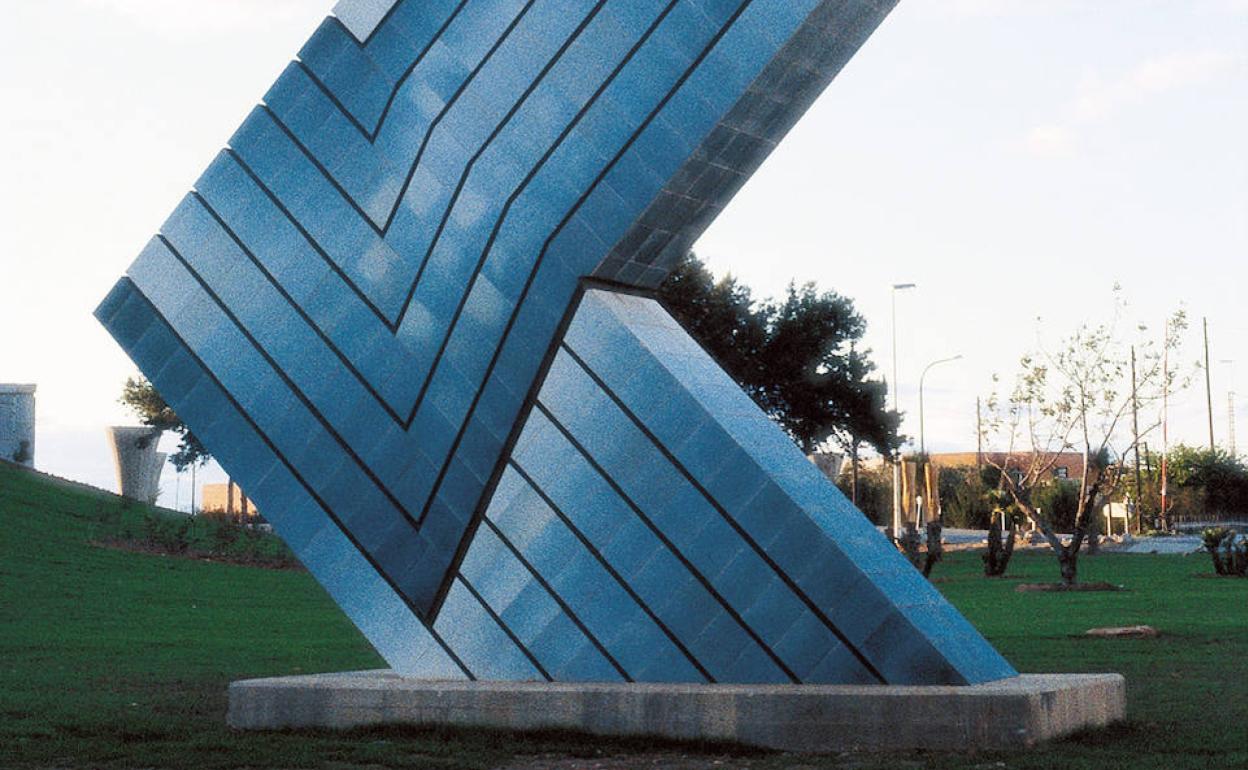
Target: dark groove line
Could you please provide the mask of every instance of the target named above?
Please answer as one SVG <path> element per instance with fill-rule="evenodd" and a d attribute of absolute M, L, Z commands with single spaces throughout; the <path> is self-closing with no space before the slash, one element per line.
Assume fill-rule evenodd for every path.
<path fill-rule="evenodd" d="M 635 681 L 622 666 L 589 629 L 585 625 L 574 611 L 535 567 L 514 545 L 494 522 L 487 516 L 483 521 L 520 563 L 547 592 L 576 627 L 621 676 L 624 681 L 630 683 Z"/>
<path fill-rule="evenodd" d="M 600 0 L 547 64 L 469 162 L 459 182 L 452 200 L 425 257 L 420 269 L 422 273 L 452 212 L 452 207 L 469 178 L 477 160 L 489 147 L 553 67 L 557 65 L 567 50 L 580 36 L 605 5 L 606 0 Z M 569 133 L 618 75 L 619 71 L 631 61 L 637 51 L 649 38 L 679 1 L 672 0 L 626 55 L 621 62 L 568 126 L 553 143 L 532 172 L 521 183 L 512 199 L 526 188 L 536 172 L 558 148 Z M 400 418 L 396 410 L 377 393 L 375 389 L 338 349 L 334 343 L 326 342 L 394 420 L 406 430 L 411 426 L 450 338 L 449 333 L 444 339 L 429 370 L 430 376 L 426 378 L 407 418 Z M 277 197 L 234 151 L 230 151 L 254 182 L 296 226 L 300 233 L 346 282 L 351 283 L 351 279 L 321 247 L 285 207 Z M 315 157 L 270 108 L 262 107 L 273 121 L 335 187 L 342 196 L 355 207 L 358 214 L 366 216 Z M 396 332 L 398 324 L 389 322 L 380 310 L 369 304 L 388 331 Z M 465 290 L 449 327 L 453 328 L 462 314 L 468 294 Z M 484 264 L 488 246 L 467 285 L 471 288 Z M 411 302 L 421 277 L 419 272 L 405 302 L 405 309 Z M 323 339 L 328 339 L 302 310 L 296 306 L 301 316 L 312 325 Z M 235 239 L 250 257 L 250 252 L 240 239 Z M 358 295 L 363 295 L 354 284 Z"/>
<path fill-rule="evenodd" d="M 393 86 L 375 127 L 372 131 L 367 130 L 337 98 L 327 86 L 312 72 L 313 79 L 330 97 L 344 114 L 355 123 L 361 133 L 373 142 L 379 134 L 398 94 L 432 47 L 439 41 L 467 4 L 468 0 L 461 0 L 443 23 Z M 361 44 L 352 32 L 335 16 L 329 16 L 344 32 L 351 40 L 356 41 L 357 49 L 376 64 L 368 48 L 373 37 L 386 23 L 397 9 L 405 0 L 396 2 L 365 41 Z"/>
<path fill-rule="evenodd" d="M 664 9 L 603 83 L 591 97 L 551 146 L 509 198 L 483 251 L 473 275 L 461 297 L 454 316 L 419 392 L 406 420 L 396 420 L 405 430 L 410 429 L 444 355 L 456 323 L 461 316 L 472 287 L 475 283 L 494 243 L 514 203 L 549 159 L 559 148 L 566 137 L 584 117 L 586 113 L 596 105 L 600 96 L 613 83 L 625 66 L 630 63 L 642 46 L 651 39 L 654 33 L 674 8 L 679 0 L 673 0 Z M 363 300 L 382 323 L 384 327 L 392 333 L 396 333 L 403 317 L 408 310 L 418 284 L 413 282 L 399 317 L 399 321 L 391 322 L 386 316 L 319 244 L 277 196 L 246 163 L 236 151 L 231 149 L 229 153 L 249 175 L 254 183 L 263 191 L 292 223 L 300 233 L 343 281 Z M 270 118 L 288 137 L 303 154 L 311 161 L 340 194 L 375 231 L 376 227 L 353 199 L 321 164 L 319 160 L 312 154 L 281 120 L 281 119 L 266 106 L 262 108 Z M 653 120 L 655 114 L 661 110 L 697 67 L 701 61 L 728 30 L 743 10 L 743 5 L 712 40 L 708 48 L 703 51 L 691 68 L 684 73 L 674 88 L 660 103 L 659 107 L 641 125 L 625 146 L 625 151 Z M 592 192 L 623 154 L 622 151 L 595 181 L 591 188 Z M 567 47 L 566 42 L 564 47 L 548 65 L 539 78 L 544 76 L 563 54 Z M 456 195 L 466 183 L 471 166 L 461 178 Z M 431 124 L 429 132 L 426 136 L 421 148 L 422 153 L 436 124 Z M 436 241 L 431 245 L 419 272 L 423 272 L 428 256 L 436 245 Z M 570 219 L 570 215 L 562 221 L 555 235 L 559 234 Z M 417 521 L 422 521 L 431 504 L 431 500 L 425 507 Z M 383 401 L 386 411 L 392 415 L 397 413 L 388 403 Z M 449 207 L 443 219 L 443 226 L 451 214 Z M 420 159 L 419 154 L 409 178 L 413 175 Z M 578 202 L 573 214 L 588 196 L 586 195 Z M 531 281 L 526 284 L 525 292 L 521 297 L 526 297 Z M 469 85 L 470 79 L 461 86 L 460 92 Z M 497 135 L 498 129 L 487 142 L 487 146 Z M 521 106 L 523 101 L 513 107 L 513 113 Z M 535 0 L 531 0 L 525 8 L 526 12 Z M 479 67 L 484 65 L 490 56 L 488 54 Z M 511 327 L 510 323 L 504 333 L 504 339 Z M 483 147 L 478 153 L 478 157 L 487 148 Z M 520 20 L 520 15 L 513 21 L 513 25 Z M 500 39 L 491 54 L 503 40 Z M 553 237 L 546 243 L 548 248 Z M 375 389 L 369 387 L 370 391 L 375 393 Z M 531 86 L 526 98 L 534 86 Z M 599 9 L 594 9 L 595 15 Z M 575 34 L 580 34 L 579 28 Z M 438 229 L 440 235 L 442 226 Z"/>
<path fill-rule="evenodd" d="M 413 527 L 418 533 L 419 525 L 406 508 L 323 415 L 310 400 L 296 385 L 285 370 L 270 355 L 230 308 L 224 303 L 216 292 L 179 251 L 162 235 L 158 235 L 160 241 L 182 265 L 208 296 L 269 365 L 292 393 L 326 431 L 395 508 Z"/>
<path fill-rule="evenodd" d="M 294 299 L 285 288 L 272 274 L 213 207 L 197 191 L 191 194 L 204 209 L 264 276 L 283 298 L 291 308 L 305 322 L 327 347 L 350 372 L 396 423 L 401 423 L 402 419 L 383 397 L 378 393 L 345 353 L 341 351 L 329 337 Z"/>
<path fill-rule="evenodd" d="M 333 105 L 352 126 L 372 144 L 376 144 L 376 134 L 366 129 L 355 116 L 303 60 L 297 58 L 294 62 Z"/>
<path fill-rule="evenodd" d="M 528 0 L 523 8 L 506 28 L 503 33 L 469 75 L 436 118 L 431 122 L 417 154 L 416 159 L 403 184 L 391 212 L 384 225 L 383 232 L 388 231 L 409 188 L 422 159 L 426 148 L 432 136 L 444 118 L 452 109 L 460 97 L 475 81 L 481 70 L 491 61 L 495 54 L 509 38 L 529 12 L 536 0 Z M 396 321 L 396 325 L 401 323 L 405 308 Z"/>
<path fill-rule="evenodd" d="M 327 516 L 394 592 L 397 598 L 404 603 L 448 656 L 472 682 L 476 677 L 437 632 L 405 594 L 337 516 L 333 510 L 252 418 L 198 354 L 161 314 L 154 304 L 130 278 L 122 278 L 135 294 L 142 299 L 156 321 L 163 325 L 186 352 L 221 391 L 234 409 L 250 426 L 259 438 L 321 508 Z"/>
<path fill-rule="evenodd" d="M 432 136 L 443 120 L 453 109 L 462 95 L 475 81 L 480 72 L 509 38 L 538 0 L 527 0 L 523 8 L 511 21 L 478 64 L 471 70 L 426 129 L 415 157 L 385 223 L 379 227 L 360 207 L 323 165 L 266 105 L 262 108 L 270 113 L 275 121 L 291 139 L 297 147 L 360 215 L 375 234 L 383 237 L 389 230 L 424 156 Z M 394 325 L 401 323 L 403 313 L 400 314 Z"/>
<path fill-rule="evenodd" d="M 423 276 L 463 190 L 472 174 L 477 162 L 526 103 L 535 90 L 543 83 L 552 69 L 562 61 L 567 51 L 581 36 L 602 10 L 608 0 L 599 0 L 559 48 L 515 102 L 500 122 L 473 155 L 467 164 L 451 197 L 410 288 L 397 322 L 401 326 Z M 466 301 L 466 290 L 448 329 L 454 326 Z M 480 260 L 467 286 L 473 285 L 484 260 Z M 555 144 L 562 143 L 562 135 Z"/>
<path fill-rule="evenodd" d="M 450 570 L 458 571 L 485 516 L 512 454 L 535 403 L 544 381 L 557 355 L 560 342 L 573 321 L 584 289 L 578 285 L 576 296 L 565 309 L 552 339 L 548 344 L 538 368 L 537 374 L 529 384 L 514 420 L 508 430 L 508 435 L 494 463 L 494 467 L 478 499 L 472 515 L 452 557 Z M 431 614 L 436 617 L 450 589 L 450 582 L 443 578 L 431 607 Z"/>
<path fill-rule="evenodd" d="M 597 289 L 617 294 L 632 296 L 653 300 L 657 302 L 661 300 L 658 289 L 624 283 L 616 280 L 594 276 L 586 276 L 583 280 L 586 289 Z"/>
<path fill-rule="evenodd" d="M 254 184 L 267 196 L 298 232 L 321 257 L 326 263 L 365 304 L 392 334 L 396 329 L 372 300 L 354 282 L 326 251 L 319 244 L 305 228 L 300 220 L 294 216 L 280 199 L 268 187 L 234 149 L 228 147 L 225 151 L 251 179 Z"/>
<path fill-rule="evenodd" d="M 471 278 L 466 284 L 456 309 L 412 409 L 412 419 L 417 413 L 434 378 L 473 288 L 482 271 L 500 231 L 515 202 L 528 188 L 532 181 L 571 133 L 578 126 L 590 109 L 598 104 L 600 97 L 616 80 L 625 67 L 632 62 L 637 53 L 651 38 L 680 0 L 671 0 L 567 125 L 553 141 L 544 154 L 533 166 L 508 198 L 499 214 L 475 267 Z M 409 304 L 418 286 L 414 284 L 409 294 Z M 516 303 L 518 309 L 527 295 Z M 461 187 L 466 180 L 466 176 L 461 182 Z M 437 238 L 442 234 L 440 227 Z M 430 254 L 435 243 L 431 245 Z"/>
<path fill-rule="evenodd" d="M 717 683 L 715 678 L 676 635 L 665 622 L 661 620 L 628 583 L 607 561 L 601 553 L 562 510 L 523 468 L 512 459 L 507 463 L 542 500 L 582 544 L 595 559 L 622 588 L 638 606 L 655 624 L 701 675 L 710 683 Z"/>
<path fill-rule="evenodd" d="M 504 623 L 502 619 L 484 599 L 464 576 L 457 572 L 455 576 L 505 634 L 543 677 L 548 681 L 553 681 L 553 678 L 532 652 L 524 645 L 510 628 Z"/>
<path fill-rule="evenodd" d="M 489 147 L 510 120 L 553 67 L 557 65 L 572 42 L 581 35 L 588 24 L 600 11 L 607 0 L 600 0 L 589 16 L 575 31 L 543 69 L 473 157 L 462 174 L 451 201 L 437 230 L 437 234 L 429 247 L 397 317 L 393 322 L 371 301 L 354 281 L 319 245 L 267 185 L 247 166 L 248 171 L 254 180 L 275 203 L 287 218 L 295 222 L 301 233 L 332 266 L 342 279 L 351 286 L 357 295 L 364 299 L 376 316 L 391 333 L 396 333 L 410 306 L 429 259 L 452 212 L 451 208 L 457 200 L 477 160 Z M 428 128 L 401 193 L 385 226 L 379 229 L 368 215 L 307 146 L 303 143 L 274 111 L 265 104 L 260 107 L 274 123 L 368 225 L 376 233 L 384 238 L 390 227 L 394 216 L 419 166 L 426 148 L 442 118 L 449 112 L 460 95 L 474 80 L 480 69 L 485 66 L 536 0 L 529 0 L 528 4 L 473 72 L 468 77 Z M 338 100 L 331 90 L 321 82 L 305 63 L 297 62 L 319 89 L 348 117 L 352 117 L 349 112 Z M 416 406 L 405 422 L 400 420 L 405 429 L 409 428 L 415 416 Z M 373 137 L 357 123 L 357 127 L 373 142 Z M 561 142 L 566 135 L 566 131 L 556 142 Z M 647 32 L 647 39 L 653 30 Z"/>
<path fill-rule="evenodd" d="M 406 0 L 396 0 L 391 7 L 361 44 L 362 48 L 368 46 L 371 42 L 373 38 L 382 27 L 387 24 L 398 8 L 406 2 Z M 348 35 L 353 39 L 358 40 L 355 35 L 345 28 L 337 17 L 330 16 L 337 22 L 344 27 Z"/>
<path fill-rule="evenodd" d="M 710 492 L 640 419 L 607 384 L 589 366 L 565 341 L 561 347 L 572 359 L 610 399 L 620 411 L 660 452 L 664 457 L 718 513 L 743 540 L 808 608 L 858 660 L 865 668 L 882 683 L 886 683 L 883 676 L 858 648 L 832 622 L 819 606 L 808 596 L 761 546 L 727 511 Z"/>
<path fill-rule="evenodd" d="M 282 133 L 293 143 L 296 149 L 306 157 L 351 209 L 353 209 L 367 227 L 377 236 L 384 241 L 385 230 L 374 223 L 370 215 L 364 211 L 357 201 L 325 167 L 310 149 L 306 147 L 273 110 L 267 105 L 260 105 L 260 109 L 265 112 Z"/>
<path fill-rule="evenodd" d="M 584 192 L 547 239 L 533 266 L 501 337 L 497 343 L 490 363 L 482 380 L 483 386 L 477 389 L 464 421 L 457 433 L 456 438 L 440 470 L 431 493 L 417 521 L 423 521 L 434 501 L 467 430 L 467 426 L 477 407 L 522 309 L 542 264 L 555 240 L 600 184 L 685 83 L 754 0 L 744 0 L 695 60 L 592 183 Z M 496 234 L 503 223 L 501 218 L 494 233 Z M 429 378 L 435 376 L 436 372 L 430 371 Z"/>
<path fill-rule="evenodd" d="M 729 615 L 793 683 L 799 684 L 801 680 L 717 590 L 710 581 L 653 522 L 640 507 L 605 470 L 592 455 L 558 419 L 547 408 L 539 398 L 536 407 L 585 459 L 599 476 L 603 478 L 613 491 L 655 535 L 686 569 L 723 608 Z"/>

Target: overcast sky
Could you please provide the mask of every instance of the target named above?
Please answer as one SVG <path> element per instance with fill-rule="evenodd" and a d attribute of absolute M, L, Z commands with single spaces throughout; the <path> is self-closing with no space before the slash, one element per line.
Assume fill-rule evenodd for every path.
<path fill-rule="evenodd" d="M 1248 376 L 1248 317 L 1241 297 L 1248 260 L 1248 0 L 905 0 L 696 247 L 716 272 L 731 271 L 764 296 L 779 293 L 790 280 L 812 281 L 851 297 L 870 322 L 868 340 L 883 371 L 890 368 L 889 284 L 914 281 L 920 287 L 899 297 L 900 406 L 908 412 L 906 432 L 917 435 L 917 379 L 926 362 L 959 353 L 966 359 L 932 371 L 927 385 L 927 444 L 937 450 L 974 447 L 974 398 L 991 390 L 991 374 L 1012 372 L 1019 354 L 1039 337 L 1053 342 L 1083 320 L 1105 316 L 1115 281 L 1123 284 L 1134 318 L 1159 332 L 1162 318 L 1180 306 L 1211 323 L 1217 439 L 1227 437 L 1226 401 L 1237 359 L 1240 380 Z M 113 483 L 102 427 L 131 421 L 115 400 L 132 366 L 90 313 L 332 5 L 330 0 L 3 0 L 6 20 L 0 31 L 0 93 L 6 106 L 0 138 L 0 381 L 39 383 L 37 464 L 45 470 L 110 488 Z M 1172 429 L 1178 440 L 1205 441 L 1204 390 L 1178 396 Z M 1198 338 L 1193 333 L 1186 358 L 1196 359 Z M 175 502 L 172 482 L 162 502 Z"/>

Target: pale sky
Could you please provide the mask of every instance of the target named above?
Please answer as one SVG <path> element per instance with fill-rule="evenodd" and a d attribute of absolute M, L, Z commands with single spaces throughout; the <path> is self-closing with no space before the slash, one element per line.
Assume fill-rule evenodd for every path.
<path fill-rule="evenodd" d="M 811 280 L 851 297 L 870 322 L 868 341 L 883 372 L 890 370 L 889 285 L 914 281 L 920 288 L 899 296 L 900 407 L 908 412 L 905 432 L 918 435 L 917 379 L 926 362 L 960 353 L 966 359 L 931 371 L 926 389 L 928 446 L 936 451 L 974 448 L 974 397 L 990 392 L 993 372 L 1008 373 L 1037 336 L 1052 342 L 1077 324 L 1105 316 L 1115 281 L 1123 284 L 1135 318 L 1159 332 L 1163 316 L 1183 305 L 1196 322 L 1185 359 L 1196 359 L 1199 319 L 1210 318 L 1217 441 L 1227 439 L 1227 392 L 1248 376 L 1248 313 L 1240 296 L 1248 264 L 1248 0 L 904 0 L 696 248 L 716 272 L 731 271 L 763 296 L 779 293 L 790 279 Z M 133 366 L 90 313 L 333 4 L 324 0 L 0 0 L 6 20 L 0 31 L 0 144 L 0 382 L 38 383 L 37 463 L 41 469 L 109 488 L 114 484 L 102 428 L 133 421 L 115 401 Z M 1207 441 L 1203 387 L 1177 396 L 1172 415 L 1175 440 Z M 173 469 L 167 469 L 165 504 L 174 504 Z M 1240 420 L 1240 445 L 1248 445 L 1248 427 Z"/>

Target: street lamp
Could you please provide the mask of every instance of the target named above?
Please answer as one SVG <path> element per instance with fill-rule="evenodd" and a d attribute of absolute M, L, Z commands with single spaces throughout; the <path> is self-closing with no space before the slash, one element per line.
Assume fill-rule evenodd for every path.
<path fill-rule="evenodd" d="M 892 397 L 892 407 L 894 412 L 898 411 L 897 323 L 896 318 L 896 300 L 898 291 L 916 288 L 916 283 L 896 283 L 891 286 L 892 314 L 892 360 L 893 376 L 890 390 Z M 893 462 L 893 536 L 898 537 L 901 530 L 901 471 L 899 458 L 894 457 Z"/>
<path fill-rule="evenodd" d="M 928 372 L 934 367 L 941 364 L 957 361 L 964 357 L 960 354 L 955 356 L 934 361 L 928 364 L 923 371 L 920 378 L 919 391 L 920 444 L 920 454 L 926 458 L 925 437 L 924 408 L 924 383 Z"/>

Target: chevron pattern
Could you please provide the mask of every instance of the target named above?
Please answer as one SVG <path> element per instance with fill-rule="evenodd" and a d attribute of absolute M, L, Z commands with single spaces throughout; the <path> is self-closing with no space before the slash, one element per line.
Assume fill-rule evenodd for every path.
<path fill-rule="evenodd" d="M 783 562 L 740 512 L 713 492 L 717 472 L 673 461 L 679 451 L 654 437 L 691 421 L 697 410 L 641 430 L 645 402 L 623 397 L 590 350 L 658 373 L 674 365 L 665 355 L 635 351 L 636 329 L 602 308 L 604 286 L 632 291 L 654 288 L 887 13 L 888 0 L 344 0 L 299 53 L 98 310 L 96 314 L 395 669 L 420 676 L 695 681 L 981 681 L 1013 672 L 925 583 L 909 580 L 907 568 L 832 490 L 770 493 L 767 509 L 784 513 L 832 558 L 867 585 L 861 621 L 840 620 L 812 561 Z M 658 456 L 704 500 L 694 508 L 662 511 L 628 488 L 629 464 Z M 760 483 L 802 473 L 791 454 L 747 459 L 745 444 L 729 430 L 703 450 L 740 460 Z M 664 567 L 613 562 L 611 546 L 591 533 L 609 520 L 651 546 Z M 675 534 L 694 521 L 727 552 L 744 554 L 735 572 L 694 558 L 707 545 Z M 782 433 L 739 404 L 710 423 L 748 425 L 750 440 L 778 448 Z M 604 422 L 625 420 L 610 409 L 579 416 L 564 411 L 606 397 L 640 434 Z M 718 371 L 706 358 L 703 377 L 675 389 L 695 399 Z M 631 452 L 592 445 L 591 436 L 636 438 Z M 765 595 L 734 596 L 754 574 L 767 575 Z M 593 336 L 612 334 L 630 351 L 594 348 Z M 662 313 L 634 298 L 639 317 Z M 937 616 L 948 628 L 944 639 L 929 624 Z"/>

